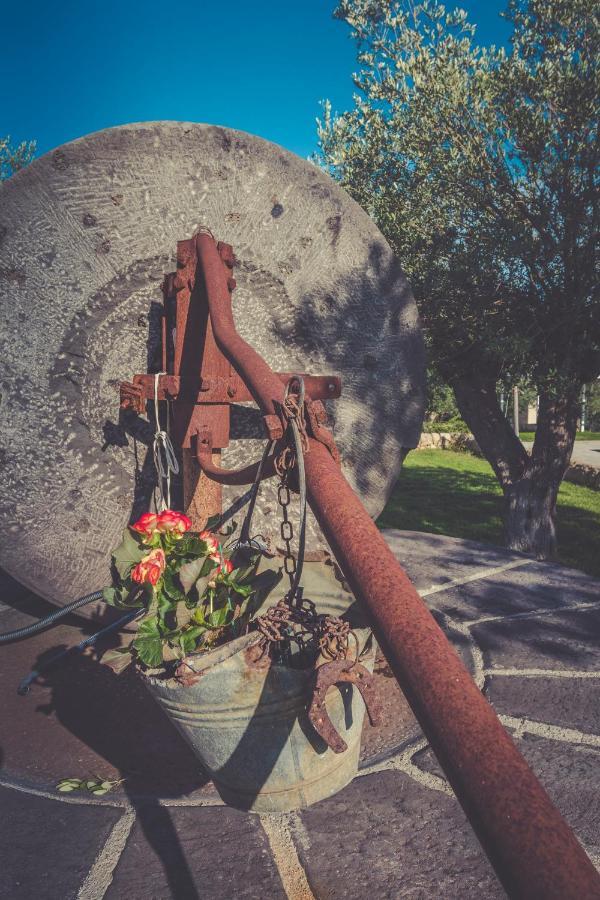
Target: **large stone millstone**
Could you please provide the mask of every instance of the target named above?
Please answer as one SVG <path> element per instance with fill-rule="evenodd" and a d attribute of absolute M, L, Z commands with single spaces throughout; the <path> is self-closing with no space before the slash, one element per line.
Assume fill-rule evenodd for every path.
<path fill-rule="evenodd" d="M 143 419 L 133 423 L 119 418 L 119 382 L 149 369 L 156 360 L 161 276 L 175 268 L 176 243 L 206 225 L 218 238 L 232 244 L 238 259 L 233 305 L 237 328 L 276 370 L 341 375 L 343 398 L 328 404 L 346 475 L 373 517 L 381 510 L 401 466 L 404 449 L 417 445 L 423 410 L 424 383 L 422 343 L 412 293 L 386 242 L 366 214 L 319 168 L 255 136 L 214 126 L 168 122 L 126 126 L 96 133 L 46 154 L 0 187 L 0 290 L 3 301 L 1 413 L 0 563 L 20 581 L 48 599 L 62 604 L 109 582 L 110 552 L 128 521 L 148 506 L 153 477 L 148 450 L 153 430 Z M 256 413 L 240 405 L 232 413 L 232 442 L 223 455 L 224 466 L 239 466 L 259 457 L 263 443 Z M 274 485 L 264 486 L 257 511 L 256 530 L 277 537 L 279 529 Z M 323 543 L 315 523 L 310 521 L 308 547 L 313 550 Z M 226 506 L 246 489 L 226 488 Z"/>

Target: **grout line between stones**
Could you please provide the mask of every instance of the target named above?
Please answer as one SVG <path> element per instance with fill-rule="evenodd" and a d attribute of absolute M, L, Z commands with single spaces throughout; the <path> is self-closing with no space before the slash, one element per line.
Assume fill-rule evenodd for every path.
<path fill-rule="evenodd" d="M 504 726 L 513 729 L 513 737 L 520 738 L 525 734 L 544 737 L 548 739 L 570 744 L 579 744 L 585 746 L 600 747 L 600 736 L 592 733 L 587 733 L 577 730 L 522 718 L 499 714 L 498 717 Z"/>
<path fill-rule="evenodd" d="M 531 677 L 566 678 L 591 679 L 596 679 L 600 678 L 600 671 L 576 670 L 559 670 L 535 668 L 526 668 L 522 669 L 514 668 L 485 668 L 484 673 L 485 677 L 508 676 Z"/>
<path fill-rule="evenodd" d="M 365 768 L 359 772 L 357 777 L 362 777 L 384 771 L 402 771 L 415 781 L 425 787 L 445 794 L 454 798 L 454 793 L 447 781 L 433 773 L 421 769 L 414 761 L 414 756 L 419 752 L 427 748 L 429 744 L 425 738 L 416 738 L 405 750 L 392 758 Z"/>
<path fill-rule="evenodd" d="M 559 614 L 565 612 L 574 612 L 587 609 L 598 609 L 598 603 L 593 601 L 583 601 L 579 603 L 563 604 L 549 608 L 538 608 L 522 612 L 502 615 L 490 616 L 484 616 L 469 622 L 469 627 L 473 627 L 485 623 L 500 621 L 510 621 L 532 617 Z"/>
<path fill-rule="evenodd" d="M 288 900 L 317 900 L 311 889 L 304 869 L 299 859 L 293 835 L 302 827 L 298 816 L 295 812 L 287 814 L 261 814 L 259 818 L 270 847 L 273 859 L 279 874 Z"/>
<path fill-rule="evenodd" d="M 124 850 L 135 820 L 135 810 L 131 809 L 122 816 L 113 827 L 105 843 L 95 860 L 77 894 L 77 900 L 102 900 L 113 879 L 114 872 Z"/>
<path fill-rule="evenodd" d="M 418 590 L 419 595 L 423 598 L 472 582 L 485 579 L 518 568 L 528 565 L 536 561 L 532 559 L 519 559 L 498 567 L 478 570 L 470 575 L 461 578 L 453 579 L 438 585 L 435 585 L 423 591 Z"/>

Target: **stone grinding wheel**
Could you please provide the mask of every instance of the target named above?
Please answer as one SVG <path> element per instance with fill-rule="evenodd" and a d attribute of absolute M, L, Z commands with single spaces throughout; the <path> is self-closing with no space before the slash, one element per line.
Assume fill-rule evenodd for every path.
<path fill-rule="evenodd" d="M 110 555 L 128 521 L 148 507 L 153 477 L 149 445 L 154 430 L 142 420 L 128 425 L 119 419 L 119 383 L 152 366 L 159 340 L 157 326 L 163 273 L 175 270 L 176 241 L 191 237 L 200 226 L 208 226 L 217 238 L 233 245 L 238 261 L 233 306 L 237 329 L 276 370 L 341 375 L 343 383 L 342 399 L 327 403 L 346 475 L 373 517 L 380 512 L 400 469 L 404 448 L 414 447 L 419 439 L 424 399 L 423 352 L 415 305 L 409 286 L 384 239 L 366 214 L 319 168 L 266 141 L 244 133 L 209 125 L 165 122 L 116 127 L 69 143 L 32 163 L 0 186 L 0 291 L 3 302 L 1 410 L 0 563 L 20 582 L 60 605 L 108 583 Z M 264 442 L 257 417 L 246 404 L 232 409 L 232 442 L 221 458 L 225 467 L 237 467 L 259 458 Z M 253 530 L 280 539 L 274 479 L 262 486 Z M 310 551 L 324 545 L 315 522 L 310 518 L 307 545 Z M 225 507 L 247 488 L 224 488 Z"/>

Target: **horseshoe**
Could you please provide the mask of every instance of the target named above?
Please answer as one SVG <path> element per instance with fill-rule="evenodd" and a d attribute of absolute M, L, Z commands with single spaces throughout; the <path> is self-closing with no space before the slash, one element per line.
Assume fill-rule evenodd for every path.
<path fill-rule="evenodd" d="M 375 693 L 375 688 L 372 674 L 362 665 L 346 659 L 342 659 L 323 664 L 317 670 L 315 684 L 311 701 L 308 711 L 308 717 L 315 730 L 335 753 L 343 753 L 347 748 L 347 744 L 336 730 L 326 710 L 325 699 L 328 689 L 336 684 L 351 683 L 357 687 L 363 699 L 372 726 L 379 724 L 381 713 L 381 704 Z"/>

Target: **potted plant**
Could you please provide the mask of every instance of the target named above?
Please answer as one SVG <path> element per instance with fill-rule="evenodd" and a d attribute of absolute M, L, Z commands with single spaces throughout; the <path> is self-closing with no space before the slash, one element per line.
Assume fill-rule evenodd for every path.
<path fill-rule="evenodd" d="M 332 565 L 305 562 L 304 589 L 308 596 L 318 598 L 319 613 L 312 602 L 301 598 L 292 606 L 276 590 L 283 576 L 280 562 L 234 540 L 235 525 L 225 533 L 193 532 L 189 517 L 167 509 L 159 514 L 147 513 L 126 530 L 122 543 L 113 552 L 113 585 L 104 591 L 105 602 L 120 608 L 141 609 L 133 632 L 126 637 L 126 644 L 102 658 L 118 672 L 133 663 L 147 687 L 190 744 L 226 803 L 254 811 L 283 811 L 305 806 L 341 789 L 357 771 L 364 707 L 358 691 L 349 683 L 327 693 L 326 712 L 347 750 L 334 752 L 313 728 L 308 713 L 317 670 L 332 658 L 330 635 L 342 635 L 335 646 L 351 647 L 362 670 L 373 671 L 375 645 L 354 600 L 336 578 Z"/>

